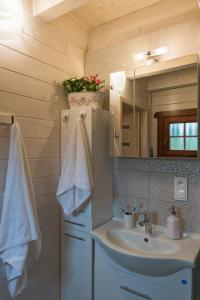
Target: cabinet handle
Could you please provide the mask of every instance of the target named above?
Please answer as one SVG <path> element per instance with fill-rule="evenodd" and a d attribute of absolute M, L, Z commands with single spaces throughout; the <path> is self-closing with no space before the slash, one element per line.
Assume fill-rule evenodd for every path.
<path fill-rule="evenodd" d="M 81 227 L 85 227 L 85 225 L 81 223 L 79 223 L 72 221 L 64 220 L 65 223 L 67 223 Z"/>
<path fill-rule="evenodd" d="M 131 289 L 126 286 L 120 286 L 120 290 L 121 289 L 127 292 L 131 293 L 140 297 L 147 300 L 151 300 L 153 299 L 149 296 L 145 294 L 139 292 L 135 290 Z"/>
<path fill-rule="evenodd" d="M 81 237 L 76 236 L 71 234 L 64 233 L 65 236 L 76 239 L 81 241 L 85 241 L 85 239 Z"/>

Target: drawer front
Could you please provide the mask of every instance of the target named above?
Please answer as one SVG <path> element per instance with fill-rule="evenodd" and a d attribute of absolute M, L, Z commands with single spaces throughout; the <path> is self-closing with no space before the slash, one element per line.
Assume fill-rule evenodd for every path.
<path fill-rule="evenodd" d="M 63 219 L 67 219 L 75 217 L 79 217 L 79 216 L 81 217 L 92 218 L 92 200 L 87 203 L 85 205 L 84 203 L 77 215 L 72 214 L 68 216 L 67 217 L 63 215 Z"/>
<path fill-rule="evenodd" d="M 67 230 L 69 228 L 82 231 L 85 232 L 90 232 L 92 229 L 92 201 L 90 201 L 90 202 L 83 206 L 80 211 L 77 215 L 73 214 L 72 214 L 68 216 L 67 217 L 63 216 L 63 231 Z"/>
<path fill-rule="evenodd" d="M 92 229 L 92 219 L 84 217 L 79 215 L 79 216 L 74 217 L 76 216 L 70 217 L 68 218 L 63 221 L 63 230 L 64 232 L 70 228 L 73 229 L 89 233 Z"/>
<path fill-rule="evenodd" d="M 95 261 L 101 264 L 103 264 L 112 268 L 114 268 L 122 272 L 124 272 L 131 275 L 131 276 L 135 276 L 143 280 L 151 282 L 153 284 L 162 286 L 165 288 L 169 288 L 169 289 L 181 294 L 189 299 L 193 298 L 192 297 L 192 269 L 184 269 L 176 273 L 169 276 L 159 277 L 141 276 L 143 275 L 132 273 L 126 269 L 122 267 L 115 262 L 114 262 L 110 256 L 108 256 L 103 247 L 102 247 L 96 243 L 95 244 Z"/>
<path fill-rule="evenodd" d="M 95 264 L 95 300 L 109 300 L 113 299 L 118 300 L 162 300 L 191 300 L 191 298 L 182 295 L 174 291 L 164 287 L 157 285 L 153 284 L 150 282 L 129 274 L 110 267 L 97 262 Z"/>
<path fill-rule="evenodd" d="M 88 218 L 92 218 L 92 207 L 93 203 L 92 205 L 92 199 L 90 202 L 85 205 L 84 204 L 80 211 L 80 215 L 81 215 Z"/>

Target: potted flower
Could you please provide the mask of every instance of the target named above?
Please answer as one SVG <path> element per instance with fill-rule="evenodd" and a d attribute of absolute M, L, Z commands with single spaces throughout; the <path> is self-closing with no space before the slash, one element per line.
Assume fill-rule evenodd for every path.
<path fill-rule="evenodd" d="M 89 77 L 84 77 L 80 78 L 74 77 L 66 79 L 63 81 L 63 85 L 65 89 L 67 94 L 70 107 L 88 105 L 101 108 L 103 107 L 104 99 L 104 94 L 101 90 L 105 87 L 105 81 L 103 81 L 98 78 L 98 74 L 94 75 L 92 75 L 88 78 Z"/>

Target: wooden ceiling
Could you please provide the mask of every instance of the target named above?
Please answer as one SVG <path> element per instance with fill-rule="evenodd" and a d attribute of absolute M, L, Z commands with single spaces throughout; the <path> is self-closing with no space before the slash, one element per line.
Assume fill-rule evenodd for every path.
<path fill-rule="evenodd" d="M 163 0 L 92 0 L 69 13 L 72 15 L 87 27 L 89 28 L 95 27 L 113 20 L 131 13 L 152 5 L 162 1 Z"/>

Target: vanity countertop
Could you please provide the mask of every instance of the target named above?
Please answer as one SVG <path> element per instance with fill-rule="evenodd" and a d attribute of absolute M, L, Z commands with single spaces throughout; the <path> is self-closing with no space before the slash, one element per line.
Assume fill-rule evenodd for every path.
<path fill-rule="evenodd" d="M 122 220 L 113 219 L 102 225 L 91 232 L 92 238 L 104 248 L 110 256 L 120 264 L 128 269 L 145 275 L 158 276 L 163 276 L 168 275 L 185 268 L 195 268 L 198 260 L 200 247 L 200 234 L 192 233 L 184 233 L 181 239 L 177 240 L 172 240 L 166 237 L 165 233 L 165 228 L 160 226 L 153 226 L 153 233 L 149 234 L 145 233 L 143 228 L 137 227 L 130 229 L 125 229 Z"/>

